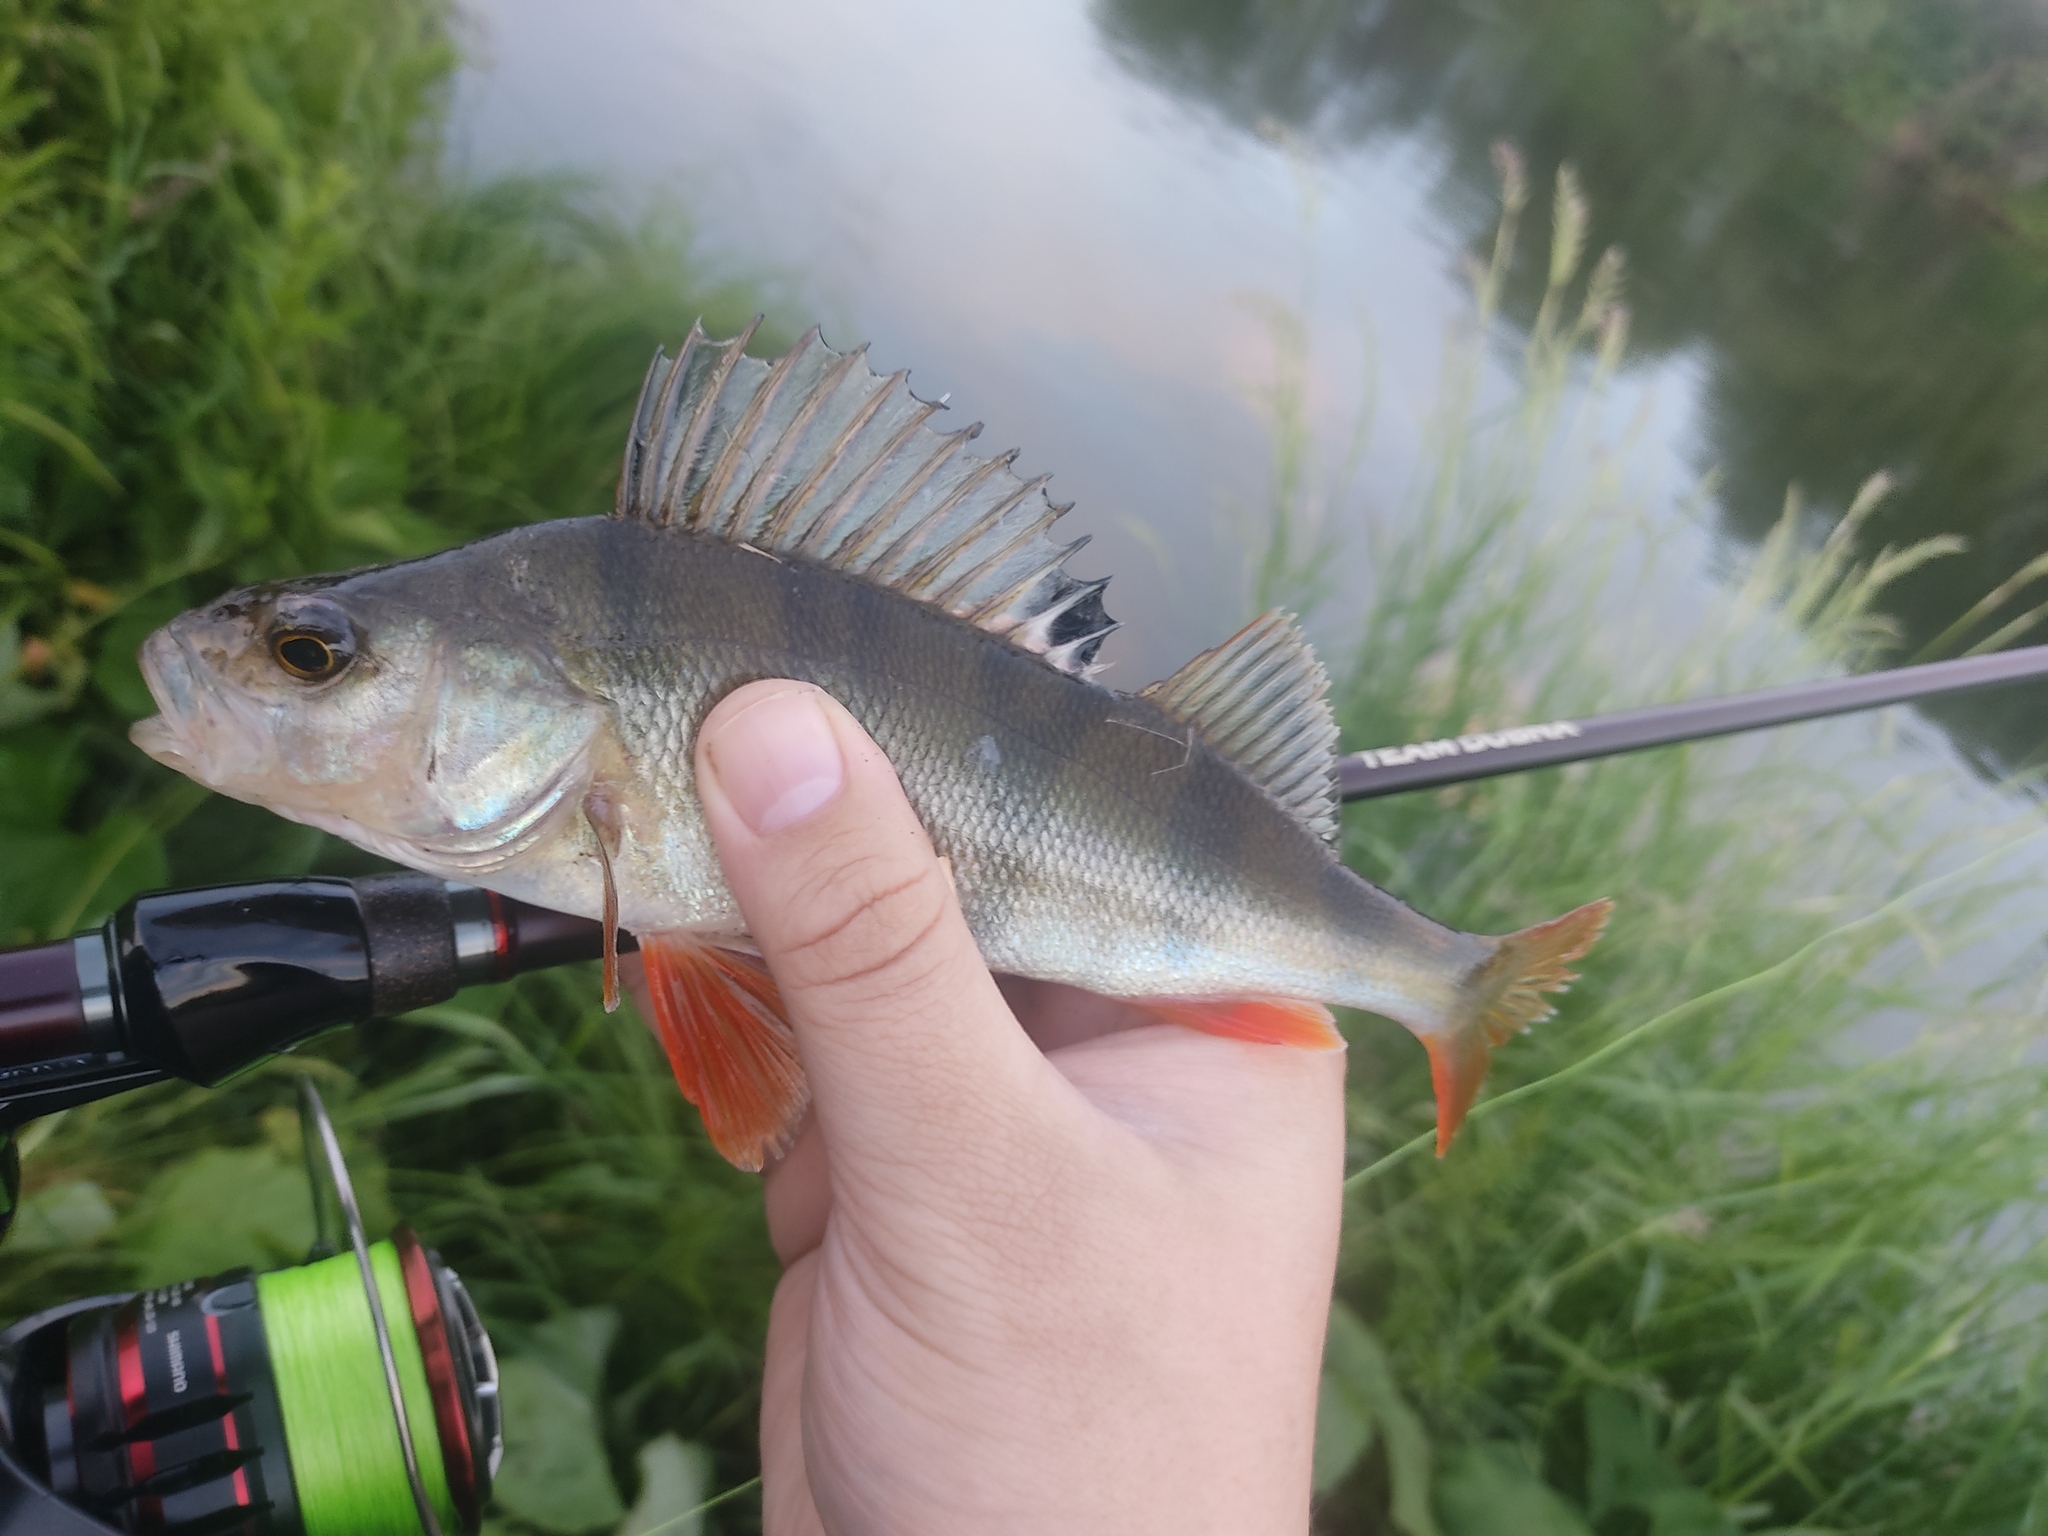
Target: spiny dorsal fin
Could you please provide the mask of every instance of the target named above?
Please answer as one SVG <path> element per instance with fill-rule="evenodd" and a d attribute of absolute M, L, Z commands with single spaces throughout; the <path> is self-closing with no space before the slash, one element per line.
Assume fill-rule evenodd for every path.
<path fill-rule="evenodd" d="M 1220 645 L 1198 655 L 1170 677 L 1145 688 L 1142 694 L 1197 730 L 1208 743 L 1239 766 L 1307 827 L 1334 845 L 1338 822 L 1336 763 L 1338 732 L 1328 699 L 1328 676 L 1291 615 L 1274 609 Z"/>
<path fill-rule="evenodd" d="M 628 440 L 614 515 L 684 528 L 781 556 L 813 560 L 942 608 L 1076 675 L 1088 675 L 1103 639 L 1117 627 L 1101 607 L 1104 580 L 1084 582 L 1066 574 L 1063 563 L 1087 541 L 1057 545 L 1046 535 L 1066 507 L 1050 503 L 1043 491 L 1046 477 L 1025 481 L 1011 471 L 1014 452 L 989 459 L 962 451 L 980 426 L 941 435 L 924 424 L 942 406 L 914 398 L 901 372 L 884 378 L 865 367 L 865 348 L 835 353 L 814 328 L 773 364 L 744 356 L 753 328 L 726 342 L 709 342 L 698 324 L 673 360 L 658 351 L 645 380 Z"/>

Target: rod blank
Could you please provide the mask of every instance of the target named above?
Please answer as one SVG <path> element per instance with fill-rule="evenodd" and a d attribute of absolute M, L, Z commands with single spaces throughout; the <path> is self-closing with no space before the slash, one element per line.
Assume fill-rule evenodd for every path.
<path fill-rule="evenodd" d="M 1348 754 L 1337 763 L 1340 797 L 1346 802 L 1429 788 L 1892 705 L 1939 694 L 1953 694 L 2048 677 L 2048 644 L 1867 674 L 1783 686 L 1719 698 L 1660 705 L 1594 717 L 1440 739 Z"/>

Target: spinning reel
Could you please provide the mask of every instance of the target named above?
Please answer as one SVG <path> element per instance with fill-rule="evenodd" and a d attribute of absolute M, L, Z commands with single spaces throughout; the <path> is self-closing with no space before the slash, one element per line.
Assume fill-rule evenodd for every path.
<path fill-rule="evenodd" d="M 52 1307 L 0 1331 L 0 1536 L 449 1536 L 477 1531 L 502 1452 L 496 1357 L 460 1277 L 405 1226 L 369 1243 L 333 1124 L 315 1087 L 302 1081 L 302 1115 L 318 1237 L 306 1264 L 258 1276 L 244 1270 Z M 97 933 L 0 955 L 0 1168 L 10 1221 L 21 1178 L 12 1134 L 27 1118 L 175 1076 L 208 1085 L 330 1026 L 428 1005 L 466 985 L 599 954 L 598 926 L 422 876 L 402 874 L 356 880 L 302 879 L 148 895 L 128 904 Z"/>

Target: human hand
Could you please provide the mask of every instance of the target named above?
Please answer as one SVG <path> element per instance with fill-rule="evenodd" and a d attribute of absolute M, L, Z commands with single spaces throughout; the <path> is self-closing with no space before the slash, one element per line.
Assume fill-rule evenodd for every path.
<path fill-rule="evenodd" d="M 963 920 L 950 880 L 879 749 L 838 703 L 807 685 L 761 681 L 717 705 L 698 735 L 699 790 L 728 880 L 785 1001 L 813 1090 L 812 1114 L 790 1153 L 765 1174 L 768 1227 L 785 1269 L 771 1311 L 761 1425 L 766 1530 L 773 1536 L 977 1536 L 981 1533 L 1277 1533 L 1306 1531 L 1318 1365 L 1337 1248 L 1343 1134 L 1342 1055 L 1244 1044 L 1150 1022 L 1132 1007 L 1066 988 L 992 979 Z"/>

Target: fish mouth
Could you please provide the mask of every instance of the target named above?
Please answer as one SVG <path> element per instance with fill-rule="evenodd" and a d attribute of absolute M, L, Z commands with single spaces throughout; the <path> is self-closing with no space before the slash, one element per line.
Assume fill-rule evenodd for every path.
<path fill-rule="evenodd" d="M 181 641 L 167 630 L 159 630 L 148 637 L 138 652 L 138 666 L 160 713 L 133 723 L 128 731 L 131 742 L 149 757 L 204 784 L 209 782 L 200 752 L 191 738 L 191 725 L 209 713 L 206 686 L 202 673 Z"/>
<path fill-rule="evenodd" d="M 131 743 L 155 761 L 181 772 L 190 773 L 193 765 L 180 736 L 171 722 L 160 714 L 132 723 L 128 732 Z"/>
<path fill-rule="evenodd" d="M 178 724 L 190 715 L 193 702 L 193 679 L 190 665 L 174 638 L 162 630 L 150 635 L 138 652 L 138 668 L 160 713 L 132 723 L 129 732 L 130 741 L 151 758 L 181 771 L 190 771 L 191 753 Z"/>

